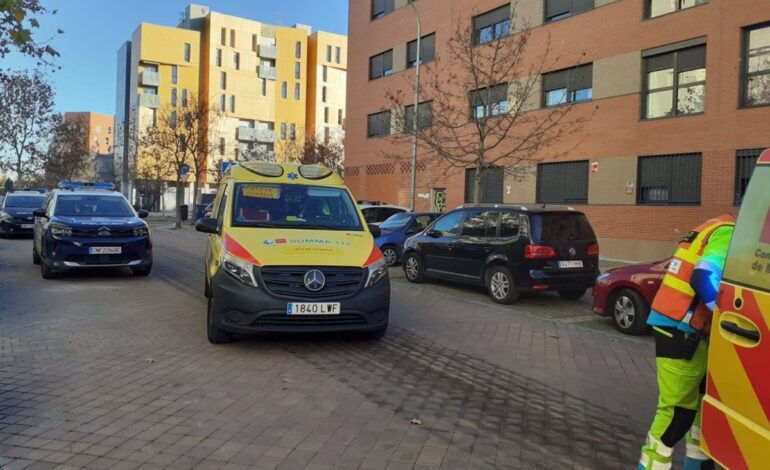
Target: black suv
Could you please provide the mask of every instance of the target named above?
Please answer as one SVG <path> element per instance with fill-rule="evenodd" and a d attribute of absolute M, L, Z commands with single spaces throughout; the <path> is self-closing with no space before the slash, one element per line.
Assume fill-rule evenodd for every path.
<path fill-rule="evenodd" d="M 597 275 L 599 249 L 594 231 L 585 215 L 570 208 L 555 206 L 528 206 L 504 204 L 464 205 L 445 214 L 424 230 L 406 241 L 403 254 L 403 266 L 407 279 L 412 282 L 421 282 L 427 276 L 485 286 L 496 303 L 514 303 L 522 292 L 557 291 L 563 298 L 578 299 L 592 286 Z"/>

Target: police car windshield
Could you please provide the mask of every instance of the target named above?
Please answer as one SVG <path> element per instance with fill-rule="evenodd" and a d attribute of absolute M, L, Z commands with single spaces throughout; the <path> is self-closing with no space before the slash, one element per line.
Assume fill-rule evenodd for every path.
<path fill-rule="evenodd" d="M 46 196 L 24 195 L 15 195 L 9 194 L 6 199 L 5 204 L 5 208 L 26 208 L 33 209 L 42 208 L 46 200 Z"/>
<path fill-rule="evenodd" d="M 325 187 L 281 184 L 242 183 L 235 186 L 235 199 L 233 204 L 232 225 L 238 227 L 251 227 L 326 230 L 363 231 L 354 203 L 345 189 Z"/>
<path fill-rule="evenodd" d="M 104 195 L 68 195 L 60 195 L 57 199 L 54 215 L 68 217 L 133 217 L 134 213 L 124 198 L 120 196 Z"/>

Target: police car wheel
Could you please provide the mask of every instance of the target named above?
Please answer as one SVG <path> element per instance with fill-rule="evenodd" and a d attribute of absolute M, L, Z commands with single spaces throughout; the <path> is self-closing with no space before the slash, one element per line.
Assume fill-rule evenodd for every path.
<path fill-rule="evenodd" d="M 152 269 L 152 264 L 150 264 L 145 267 L 139 268 L 132 268 L 132 271 L 133 275 L 142 277 L 147 276 L 151 273 Z"/>
<path fill-rule="evenodd" d="M 629 289 L 623 289 L 610 298 L 609 307 L 615 327 L 621 332 L 628 335 L 639 335 L 643 334 L 647 331 L 648 327 L 646 322 L 649 314 L 649 307 L 643 297 L 636 291 Z"/>
<path fill-rule="evenodd" d="M 33 254 L 32 261 L 33 259 L 33 264 L 38 265 L 40 265 L 41 261 L 39 254 L 38 254 L 34 244 L 34 241 L 33 243 L 33 247 L 32 252 L 33 250 Z"/>
<path fill-rule="evenodd" d="M 209 296 L 207 306 L 207 335 L 208 341 L 212 344 L 223 344 L 232 342 L 233 338 L 231 334 L 218 328 L 214 323 L 212 308 L 213 306 L 213 296 Z"/>
<path fill-rule="evenodd" d="M 53 279 L 59 277 L 61 273 L 54 271 L 49 262 L 45 258 L 41 258 L 40 266 L 41 274 L 42 279 Z"/>

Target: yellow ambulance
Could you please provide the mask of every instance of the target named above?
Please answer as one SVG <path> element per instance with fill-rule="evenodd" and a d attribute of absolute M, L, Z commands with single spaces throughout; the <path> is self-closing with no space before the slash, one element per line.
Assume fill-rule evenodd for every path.
<path fill-rule="evenodd" d="M 197 221 L 196 230 L 209 234 L 205 258 L 205 294 L 208 299 L 207 318 L 207 334 L 210 342 L 216 344 L 231 341 L 237 334 L 303 332 L 359 332 L 378 339 L 386 332 L 389 318 L 390 284 L 386 262 L 372 237 L 377 227 L 369 227 L 341 177 L 324 166 L 251 162 L 232 165 L 223 176 L 210 216 Z"/>
<path fill-rule="evenodd" d="M 702 412 L 702 449 L 724 467 L 730 470 L 751 469 L 770 469 L 770 149 L 760 156 L 742 205 L 728 253 L 724 273 L 717 300 L 710 341 L 707 383 Z"/>

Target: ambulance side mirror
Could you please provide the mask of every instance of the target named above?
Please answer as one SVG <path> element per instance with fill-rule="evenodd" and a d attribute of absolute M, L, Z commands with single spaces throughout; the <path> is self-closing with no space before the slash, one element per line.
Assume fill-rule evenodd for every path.
<path fill-rule="evenodd" d="M 214 234 L 218 234 L 218 228 L 217 219 L 212 218 L 208 217 L 204 217 L 197 221 L 195 227 L 197 231 L 205 233 Z"/>

